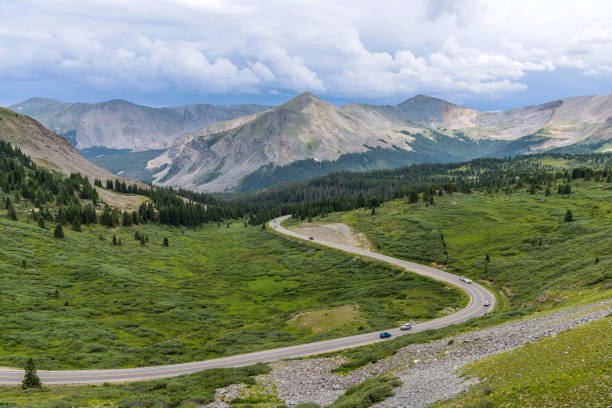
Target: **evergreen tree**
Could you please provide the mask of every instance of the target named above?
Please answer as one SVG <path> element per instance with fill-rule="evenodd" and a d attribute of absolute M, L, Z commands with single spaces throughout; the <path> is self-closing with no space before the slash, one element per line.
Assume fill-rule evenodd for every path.
<path fill-rule="evenodd" d="M 73 218 L 72 223 L 72 230 L 79 232 L 81 231 L 81 219 L 79 215 L 77 215 Z"/>
<path fill-rule="evenodd" d="M 140 237 L 140 242 L 141 246 L 144 246 L 145 244 L 145 238 L 144 234 L 141 234 Z"/>
<path fill-rule="evenodd" d="M 372 207 L 371 211 L 371 215 L 375 215 L 375 207 Z"/>
<path fill-rule="evenodd" d="M 43 216 L 40 216 L 38 219 L 38 223 L 39 227 L 45 229 L 45 220 Z"/>
<path fill-rule="evenodd" d="M 164 237 L 163 242 L 163 246 L 165 247 L 169 247 L 169 241 L 167 237 Z"/>
<path fill-rule="evenodd" d="M 414 203 L 418 202 L 419 196 L 417 191 L 413 189 L 409 191 L 408 196 L 408 202 L 410 203 Z"/>
<path fill-rule="evenodd" d="M 599 263 L 599 259 L 600 258 L 596 257 L 595 262 L 595 264 L 598 264 Z"/>
<path fill-rule="evenodd" d="M 26 363 L 25 368 L 24 367 L 25 373 L 24 378 L 22 384 L 23 389 L 41 388 L 41 383 L 36 371 L 34 362 L 32 358 L 29 358 Z"/>
<path fill-rule="evenodd" d="M 11 205 L 8 210 L 7 215 L 7 216 L 10 220 L 17 221 L 18 218 L 17 215 L 15 208 Z"/>
<path fill-rule="evenodd" d="M 57 224 L 54 231 L 54 237 L 57 238 L 64 238 L 64 235 L 63 230 L 61 224 Z"/>
<path fill-rule="evenodd" d="M 6 197 L 5 204 L 5 209 L 9 209 L 12 205 L 11 201 L 9 197 Z"/>
<path fill-rule="evenodd" d="M 545 197 L 546 195 L 547 197 L 551 195 L 551 192 L 550 187 L 547 186 L 545 193 Z"/>
<path fill-rule="evenodd" d="M 112 244 L 116 246 L 117 244 L 117 238 L 115 234 L 113 235 Z"/>
<path fill-rule="evenodd" d="M 564 222 L 572 222 L 573 220 L 573 215 L 571 210 L 569 208 L 566 212 L 564 219 Z"/>

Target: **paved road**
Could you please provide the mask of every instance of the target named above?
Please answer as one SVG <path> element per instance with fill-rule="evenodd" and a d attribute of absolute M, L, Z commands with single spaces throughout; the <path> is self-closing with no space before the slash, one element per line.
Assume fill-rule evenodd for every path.
<path fill-rule="evenodd" d="M 189 363 L 160 366 L 125 369 L 47 371 L 38 371 L 39 376 L 44 384 L 64 384 L 87 383 L 122 382 L 163 378 L 196 372 L 212 368 L 235 367 L 290 358 L 302 357 L 335 351 L 382 341 L 379 337 L 379 332 L 375 332 L 330 340 L 210 360 Z M 326 246 L 362 256 L 391 263 L 407 270 L 455 285 L 465 291 L 471 297 L 468 306 L 456 313 L 422 323 L 414 324 L 411 331 L 401 331 L 397 328 L 388 330 L 394 337 L 430 329 L 435 329 L 463 322 L 477 316 L 481 316 L 493 309 L 495 302 L 493 294 L 483 287 L 475 283 L 467 284 L 459 280 L 457 276 L 429 267 L 361 249 L 326 241 L 316 240 L 313 242 Z M 18 384 L 23 380 L 23 370 L 0 368 L 0 384 Z M 309 240 L 309 237 L 284 229 L 280 223 L 289 217 L 285 216 L 270 221 L 269 225 L 280 233 L 299 239 Z M 485 300 L 490 301 L 491 307 L 482 307 Z"/>

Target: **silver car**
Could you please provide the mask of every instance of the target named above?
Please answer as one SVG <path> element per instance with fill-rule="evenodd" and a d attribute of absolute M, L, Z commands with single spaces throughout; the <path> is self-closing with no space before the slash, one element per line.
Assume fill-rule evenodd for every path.
<path fill-rule="evenodd" d="M 400 330 L 410 330 L 411 328 L 411 323 L 407 323 L 403 324 L 400 328 Z"/>

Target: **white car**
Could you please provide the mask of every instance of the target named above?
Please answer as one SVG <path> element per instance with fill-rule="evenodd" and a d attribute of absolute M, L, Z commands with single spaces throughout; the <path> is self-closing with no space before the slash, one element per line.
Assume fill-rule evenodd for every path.
<path fill-rule="evenodd" d="M 400 328 L 400 330 L 410 330 L 411 328 L 411 323 L 407 323 L 403 324 Z"/>
<path fill-rule="evenodd" d="M 487 307 L 490 306 L 490 302 L 487 300 L 485 300 L 483 304 L 483 306 Z"/>

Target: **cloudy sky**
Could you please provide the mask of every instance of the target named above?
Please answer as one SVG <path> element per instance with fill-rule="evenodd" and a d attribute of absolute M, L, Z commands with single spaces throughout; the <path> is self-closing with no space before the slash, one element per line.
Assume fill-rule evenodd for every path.
<path fill-rule="evenodd" d="M 69 101 L 96 101 L 119 98 L 156 106 L 192 103 L 280 103 L 306 90 L 338 105 L 350 101 L 395 104 L 417 94 L 429 94 L 480 109 L 500 109 L 532 104 L 567 96 L 612 92 L 612 2 L 555 0 L 503 1 L 483 0 L 317 1 L 145 0 L 0 0 L 0 104 L 10 104 L 35 95 Z"/>

